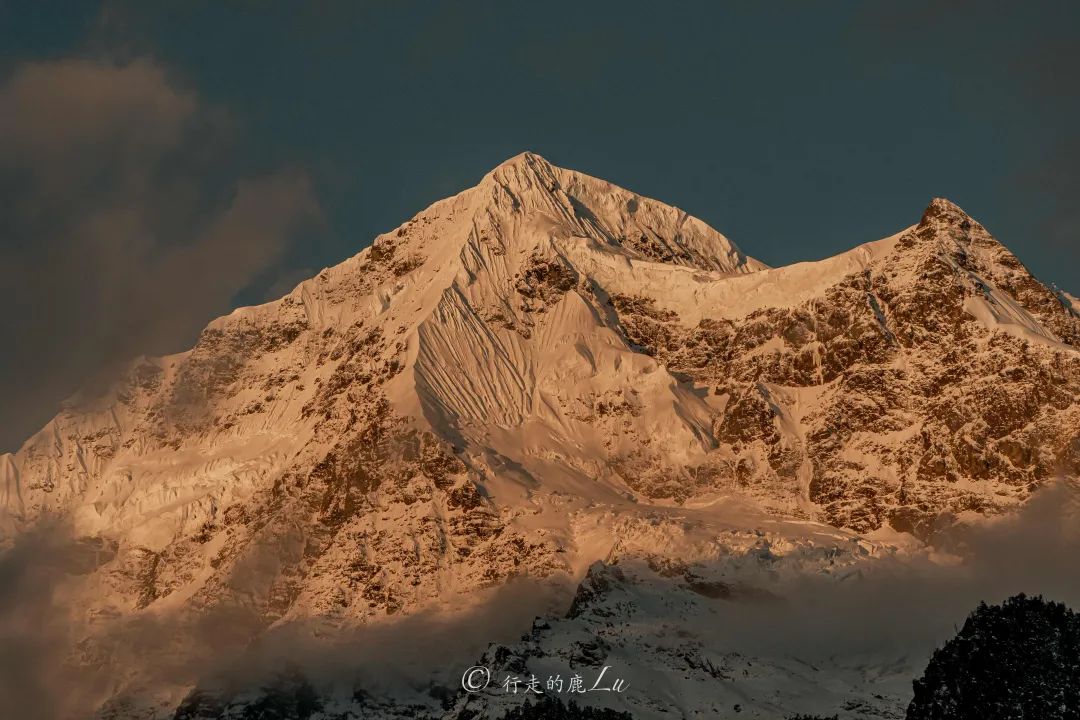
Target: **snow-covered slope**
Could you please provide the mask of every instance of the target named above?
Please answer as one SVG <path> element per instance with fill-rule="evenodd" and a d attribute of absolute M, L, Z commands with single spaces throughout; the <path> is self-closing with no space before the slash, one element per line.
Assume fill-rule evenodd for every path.
<path fill-rule="evenodd" d="M 1047 477 L 1080 473 L 1080 319 L 1066 301 L 1040 284 L 977 223 L 948 201 L 934 200 L 916 226 L 827 260 L 770 270 L 703 223 L 674 208 L 524 153 L 495 168 L 475 187 L 433 205 L 338 266 L 324 270 L 275 303 L 240 309 L 210 324 L 190 352 L 137 360 L 104 397 L 75 399 L 15 454 L 0 456 L 1 529 L 9 539 L 49 515 L 61 517 L 80 541 L 97 543 L 96 567 L 74 583 L 70 607 L 92 641 L 109 625 L 149 617 L 178 625 L 223 608 L 242 613 L 250 637 L 283 625 L 302 624 L 316 634 L 469 604 L 514 578 L 573 584 L 617 545 L 668 538 L 651 555 L 678 559 L 688 547 L 669 539 L 701 527 L 775 533 L 793 548 L 845 546 L 870 534 L 868 558 L 893 546 L 934 538 L 960 519 L 1017 508 Z M 117 667 L 113 701 L 142 687 L 138 668 Z M 179 676 L 169 698 L 188 689 Z"/>

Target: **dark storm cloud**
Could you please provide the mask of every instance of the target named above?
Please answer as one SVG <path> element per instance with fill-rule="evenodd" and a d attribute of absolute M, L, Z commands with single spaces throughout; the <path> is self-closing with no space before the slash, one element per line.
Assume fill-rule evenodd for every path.
<path fill-rule="evenodd" d="M 58 401 L 79 388 L 100 381 L 136 354 L 179 351 L 213 315 L 227 311 L 236 292 L 277 265 L 303 223 L 318 218 L 319 208 L 305 174 L 287 170 L 238 177 L 228 151 L 239 130 L 228 114 L 204 103 L 150 58 L 121 64 L 82 58 L 18 64 L 0 87 L 0 234 L 0 291 L 7 304 L 0 314 L 0 331 L 6 340 L 0 359 L 0 449 L 13 449 L 52 414 Z"/>

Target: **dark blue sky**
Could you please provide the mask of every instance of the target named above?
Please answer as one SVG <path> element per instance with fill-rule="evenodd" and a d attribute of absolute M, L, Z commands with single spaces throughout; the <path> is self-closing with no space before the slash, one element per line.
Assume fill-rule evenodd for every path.
<path fill-rule="evenodd" d="M 240 117 L 249 162 L 269 166 L 291 163 L 310 171 L 334 232 L 296 257 L 313 267 L 337 261 L 439 197 L 468 186 L 499 161 L 525 149 L 684 207 L 771 264 L 821 257 L 912 223 L 930 196 L 947 195 L 989 226 L 1044 278 L 1080 290 L 1078 270 L 1060 262 L 1042 224 L 1052 222 L 1061 167 L 1056 162 L 1080 122 L 1076 3 L 670 3 L 636 2 L 512 3 L 342 2 L 294 4 L 245 2 L 142 3 L 88 4 L 75 11 L 70 2 L 5 4 L 0 18 L 6 62 L 69 54 L 151 55 L 207 99 Z"/>
<path fill-rule="evenodd" d="M 201 2 L 17 3 L 0 1 L 0 69 L 6 82 L 29 65 L 76 58 L 118 66 L 143 61 L 162 71 L 174 92 L 195 99 L 205 136 L 191 129 L 138 182 L 158 185 L 146 229 L 167 246 L 199 233 L 237 180 L 285 172 L 303 177 L 320 215 L 237 276 L 220 280 L 230 299 L 187 310 L 183 294 L 169 301 L 187 319 L 174 332 L 149 335 L 135 322 L 103 312 L 102 327 L 128 322 L 138 339 L 128 349 L 157 352 L 183 342 L 223 304 L 260 299 L 321 267 L 338 262 L 437 199 L 473 184 L 496 163 L 525 149 L 683 208 L 727 234 L 747 252 L 773 265 L 827 256 L 915 223 L 931 196 L 948 196 L 981 221 L 1042 279 L 1080 293 L 1080 202 L 1080 60 L 1078 3 L 914 2 L 682 2 L 334 2 L 312 3 Z M 23 245 L 58 242 L 82 225 L 30 237 L 25 220 L 5 220 L 1 227 Z M 182 176 L 192 201 L 178 211 L 162 178 Z M 49 300 L 57 317 L 83 300 L 73 291 Z M 132 123 L 161 122 L 139 103 Z M 23 364 L 0 363 L 0 379 Z M 95 174 L 113 173 L 103 159 Z"/>

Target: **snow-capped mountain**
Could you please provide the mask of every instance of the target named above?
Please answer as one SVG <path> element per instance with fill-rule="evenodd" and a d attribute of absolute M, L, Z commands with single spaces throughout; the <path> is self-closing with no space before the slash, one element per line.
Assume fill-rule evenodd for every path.
<path fill-rule="evenodd" d="M 865 689 L 851 672 L 837 674 L 823 696 L 796 660 L 767 661 L 750 674 L 742 656 L 708 656 L 704 645 L 674 650 L 638 631 L 601 632 L 600 624 L 676 614 L 691 629 L 705 623 L 717 603 L 764 602 L 788 570 L 827 574 L 946 535 L 957 522 L 1012 511 L 1053 476 L 1080 476 L 1080 316 L 1075 299 L 1044 287 L 978 223 L 947 200 L 933 200 L 916 225 L 827 260 L 769 269 L 707 225 L 682 211 L 525 153 L 498 166 L 476 186 L 428 208 L 348 260 L 305 281 L 282 299 L 212 321 L 187 353 L 139 360 L 102 397 L 76 398 L 15 454 L 0 456 L 1 529 L 10 540 L 45 517 L 59 517 L 95 559 L 67 587 L 85 661 L 110 668 L 113 717 L 150 686 L 140 670 L 97 648 L 114 626 L 146 619 L 180 625 L 225 609 L 242 615 L 241 642 L 285 626 L 303 625 L 316 635 L 474 606 L 515 579 L 580 588 L 569 615 L 502 657 L 575 658 L 574 644 L 602 638 L 586 657 L 639 659 L 635 716 L 663 717 L 671 704 L 708 713 L 720 699 L 753 717 L 782 717 L 812 695 L 812 711 L 893 713 L 903 690 Z M 158 689 L 146 716 L 170 714 L 192 685 L 177 679 L 175 688 Z M 729 685 L 712 694 L 670 680 L 676 672 Z M 729 569 L 770 566 L 767 578 L 731 580 Z M 190 638 L 178 632 L 169 653 L 200 653 Z"/>

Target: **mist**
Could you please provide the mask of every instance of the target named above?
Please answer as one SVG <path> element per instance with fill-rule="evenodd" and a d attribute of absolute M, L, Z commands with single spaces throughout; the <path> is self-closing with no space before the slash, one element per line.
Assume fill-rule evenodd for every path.
<path fill-rule="evenodd" d="M 829 658 L 859 663 L 862 659 L 891 657 L 910 660 L 921 671 L 933 650 L 952 637 L 979 602 L 998 603 L 1017 593 L 1040 596 L 1080 608 L 1080 570 L 1075 559 L 1080 556 L 1080 494 L 1075 483 L 1059 481 L 1039 492 L 1015 515 L 989 519 L 956 531 L 945 547 L 932 548 L 914 557 L 895 556 L 866 563 L 840 576 L 802 575 L 782 585 L 782 605 L 734 605 L 720 614 L 721 622 L 712 639 L 719 645 L 765 655 L 790 655 L 804 659 Z"/>
<path fill-rule="evenodd" d="M 199 611 L 146 612 L 118 619 L 92 619 L 72 602 L 92 576 L 88 574 L 110 558 L 93 540 L 74 537 L 65 522 L 48 520 L 24 534 L 0 554 L 0 708 L 20 708 L 19 720 L 78 720 L 99 716 L 101 709 L 154 709 L 168 717 L 193 687 L 226 697 L 271 684 L 290 672 L 312 683 L 322 695 L 350 698 L 358 688 L 373 696 L 401 702 L 432 702 L 432 693 L 455 690 L 460 674 L 493 642 L 511 642 L 539 616 L 561 613 L 570 601 L 573 584 L 519 578 L 453 605 L 358 627 L 337 627 L 315 617 L 273 627 L 242 604 L 221 605 Z M 92 634 L 93 643 L 80 642 Z"/>
<path fill-rule="evenodd" d="M 101 559 L 101 545 L 73 538 L 61 522 L 50 521 L 21 536 L 0 558 L 0 706 L 24 708 L 24 720 L 74 720 L 91 716 L 103 699 L 124 687 L 111 703 L 177 705 L 193 686 L 225 697 L 270 684 L 287 672 L 308 680 L 323 697 L 350 698 L 356 690 L 399 703 L 430 703 L 438 693 L 454 694 L 462 670 L 474 664 L 490 643 L 511 643 L 529 629 L 535 616 L 561 616 L 569 604 L 574 586 L 522 578 L 490 591 L 461 608 L 443 608 L 344 630 L 312 618 L 271 628 L 242 606 L 220 607 L 201 613 L 146 613 L 97 628 L 96 656 L 88 658 L 77 642 L 92 626 L 65 602 L 71 591 Z M 706 646 L 762 657 L 792 657 L 809 662 L 821 660 L 852 667 L 893 662 L 920 674 L 933 650 L 948 640 L 980 602 L 996 603 L 1021 592 L 1080 607 L 1080 575 L 1074 562 L 1080 551 L 1080 494 L 1075 483 L 1062 481 L 1041 491 L 1017 514 L 973 524 L 954 535 L 948 546 L 909 557 L 894 556 L 865 562 L 837 576 L 802 574 L 771 588 L 781 596 L 781 602 L 721 602 L 716 624 L 699 629 Z"/>

